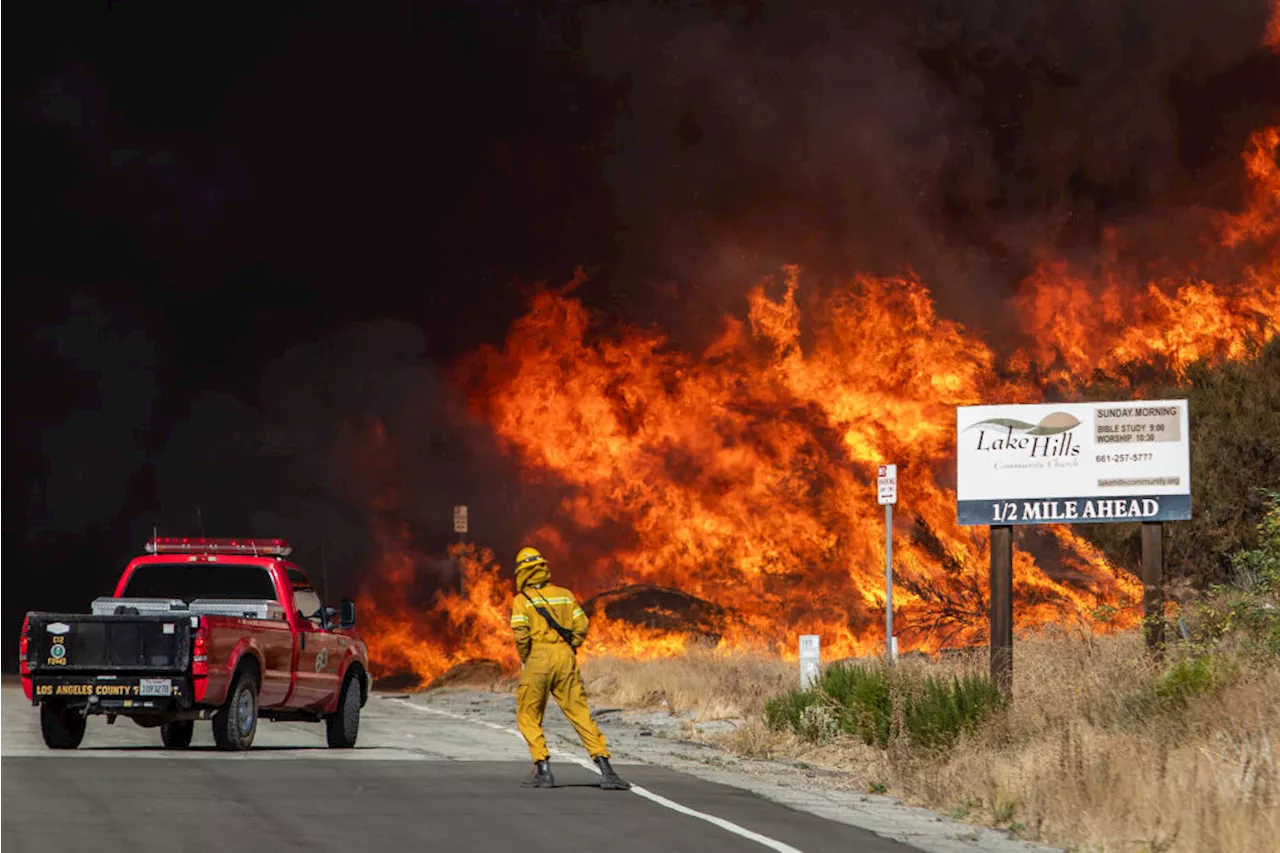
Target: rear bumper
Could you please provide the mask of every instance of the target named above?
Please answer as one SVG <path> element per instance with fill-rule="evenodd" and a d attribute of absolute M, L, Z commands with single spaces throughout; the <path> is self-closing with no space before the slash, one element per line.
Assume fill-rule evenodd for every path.
<path fill-rule="evenodd" d="M 143 715 L 190 709 L 195 701 L 189 676 L 176 674 L 118 675 L 69 674 L 54 675 L 33 674 L 30 678 L 32 704 L 54 701 L 63 702 L 69 707 L 91 714 Z"/>

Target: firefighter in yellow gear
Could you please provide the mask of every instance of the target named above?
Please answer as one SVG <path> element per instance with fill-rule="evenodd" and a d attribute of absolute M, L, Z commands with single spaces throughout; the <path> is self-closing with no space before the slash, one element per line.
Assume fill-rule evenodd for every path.
<path fill-rule="evenodd" d="M 549 754 L 542 724 L 548 696 L 554 698 L 600 771 L 602 788 L 623 790 L 631 787 L 610 767 L 608 750 L 604 737 L 590 714 L 585 691 L 575 655 L 587 636 L 589 620 L 569 589 L 550 584 L 550 570 L 546 560 L 534 547 L 520 549 L 516 559 L 516 590 L 511 607 L 511 627 L 523 668 L 517 689 L 517 724 L 528 745 L 534 764 L 532 776 L 523 784 L 527 787 L 555 787 L 554 779 L 549 764 Z"/>

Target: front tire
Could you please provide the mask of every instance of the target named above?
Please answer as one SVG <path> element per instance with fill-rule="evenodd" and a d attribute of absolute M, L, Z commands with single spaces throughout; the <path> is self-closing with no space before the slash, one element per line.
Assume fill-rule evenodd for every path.
<path fill-rule="evenodd" d="M 215 743 L 218 749 L 226 751 L 247 751 L 251 746 L 255 736 L 258 719 L 257 694 L 258 690 L 257 680 L 252 672 L 244 671 L 236 677 L 223 708 L 214 715 L 212 725 Z"/>
<path fill-rule="evenodd" d="M 86 728 L 86 718 L 59 701 L 42 703 L 40 707 L 41 732 L 47 747 L 51 749 L 75 749 L 81 744 Z"/>
<path fill-rule="evenodd" d="M 162 724 L 161 731 L 162 742 L 166 748 L 175 749 L 184 749 L 190 746 L 194 731 L 194 721 L 188 720 L 180 720 Z"/>
<path fill-rule="evenodd" d="M 354 748 L 358 736 L 361 700 L 361 689 L 356 677 L 348 676 L 344 683 L 339 700 L 338 707 L 334 713 L 326 718 L 326 731 L 329 748 Z"/>

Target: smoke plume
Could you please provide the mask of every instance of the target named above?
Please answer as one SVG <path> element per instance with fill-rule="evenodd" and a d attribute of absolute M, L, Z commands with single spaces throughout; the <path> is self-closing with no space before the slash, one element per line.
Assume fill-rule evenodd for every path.
<path fill-rule="evenodd" d="M 739 306 L 743 284 L 790 262 L 838 279 L 859 271 L 890 275 L 911 267 L 929 282 L 945 310 L 965 322 L 980 320 L 973 293 L 1007 296 L 1044 253 L 1092 255 L 1114 227 L 1136 228 L 1154 214 L 1167 224 L 1172 208 L 1210 202 L 1226 208 L 1240 204 L 1238 155 L 1251 131 L 1280 117 L 1280 60 L 1262 44 L 1272 4 L 1266 0 L 1230 0 L 1226 7 L 1186 2 L 940 2 L 844 4 L 659 5 L 607 4 L 583 12 L 582 46 L 591 71 L 626 94 L 610 130 L 601 168 L 614 197 L 631 255 L 655 281 L 678 281 L 681 301 L 709 299 L 711 315 Z"/>
<path fill-rule="evenodd" d="M 419 553 L 441 555 L 453 537 L 452 505 L 468 504 L 472 535 L 513 547 L 522 522 L 513 466 L 496 450 L 487 429 L 471 420 L 438 368 L 424 357 L 425 337 L 411 324 L 388 320 L 354 326 L 331 338 L 294 347 L 267 367 L 252 405 L 218 393 L 200 397 L 159 458 L 158 497 L 165 508 L 161 534 L 196 535 L 202 519 L 206 535 L 282 536 L 294 542 L 296 556 L 318 585 L 327 572 L 330 597 L 354 593 L 375 548 L 373 533 L 378 521 L 409 525 Z M 424 595 L 451 580 L 456 568 L 444 560 L 423 569 Z"/>

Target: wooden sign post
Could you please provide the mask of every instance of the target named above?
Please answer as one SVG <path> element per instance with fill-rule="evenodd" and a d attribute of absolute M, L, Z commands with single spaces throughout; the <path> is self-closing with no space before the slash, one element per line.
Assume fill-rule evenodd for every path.
<path fill-rule="evenodd" d="M 990 526 L 989 619 L 989 651 L 991 680 L 1003 693 L 1010 693 L 1012 686 L 1013 636 L 1013 585 L 1012 580 L 1013 528 L 1009 525 Z"/>
<path fill-rule="evenodd" d="M 1164 655 L 1164 591 L 1163 568 L 1163 524 L 1159 522 L 1143 522 L 1141 535 L 1142 549 L 1141 573 L 1144 590 L 1144 633 L 1149 652 L 1158 659 Z"/>

